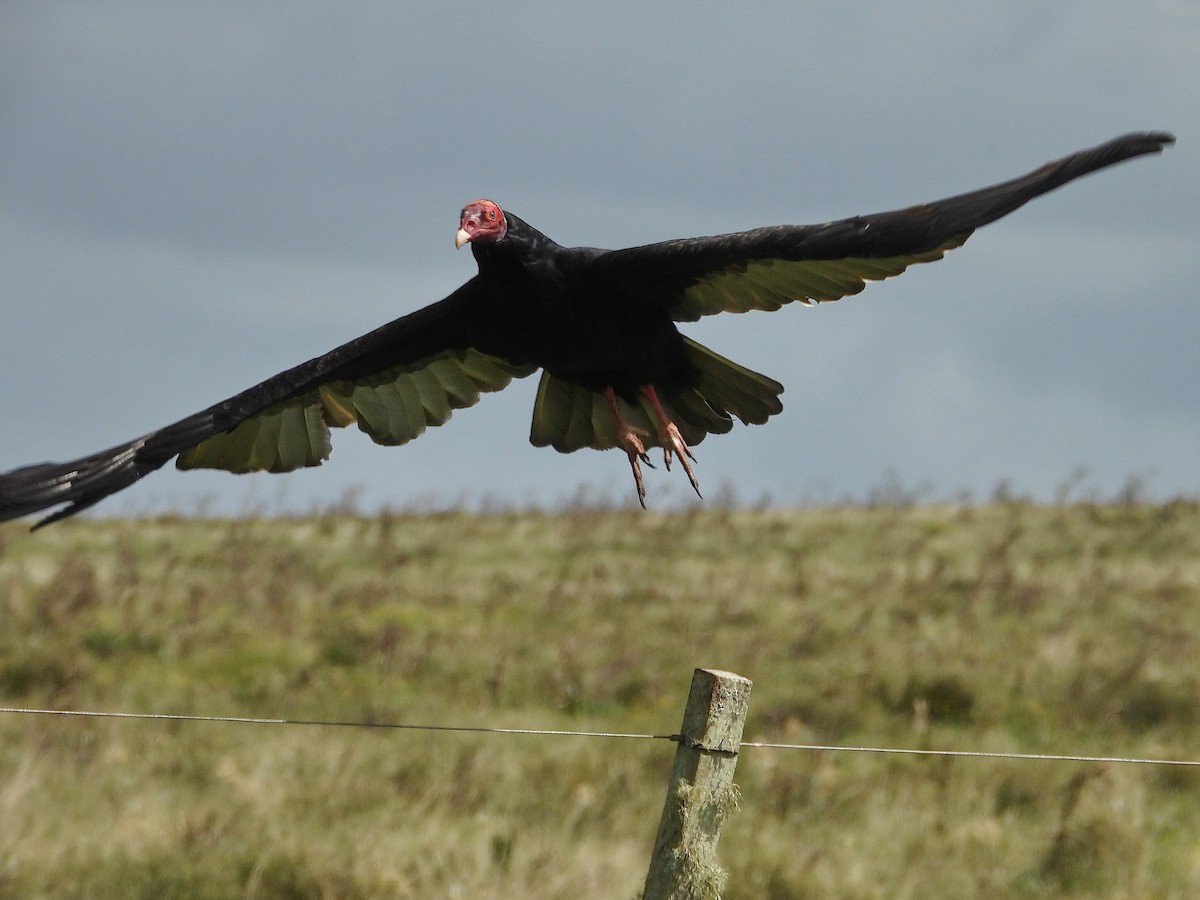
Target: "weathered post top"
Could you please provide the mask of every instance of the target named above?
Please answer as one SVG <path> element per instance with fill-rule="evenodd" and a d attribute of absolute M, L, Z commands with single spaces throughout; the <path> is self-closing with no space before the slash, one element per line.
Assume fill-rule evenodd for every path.
<path fill-rule="evenodd" d="M 747 711 L 752 681 L 742 676 L 722 670 L 697 669 L 694 673 L 680 732 L 672 776 L 643 893 L 644 900 L 675 898 L 718 898 L 722 892 L 726 875 L 716 861 L 716 850 L 721 826 L 727 814 L 737 809 L 738 797 L 733 778 Z"/>

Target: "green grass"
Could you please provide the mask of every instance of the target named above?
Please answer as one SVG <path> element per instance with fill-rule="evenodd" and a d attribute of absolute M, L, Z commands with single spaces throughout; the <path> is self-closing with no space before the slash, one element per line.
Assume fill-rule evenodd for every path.
<path fill-rule="evenodd" d="M 22 525 L 0 526 L 0 706 L 662 733 L 677 730 L 693 667 L 723 667 L 754 679 L 746 740 L 1172 758 L 1200 758 L 1200 503 L 1037 506 L 1013 501 L 978 507 L 853 507 L 795 512 L 715 510 L 669 514 L 578 509 L 552 514 L 327 515 L 298 521 L 70 521 L 30 536 Z M 644 878 L 674 752 L 669 742 L 0 715 L 0 897 L 634 897 Z M 1190 897 L 1200 894 L 1200 771 L 1191 768 L 746 749 L 737 764 L 742 809 L 728 820 L 719 845 L 730 897 Z"/>

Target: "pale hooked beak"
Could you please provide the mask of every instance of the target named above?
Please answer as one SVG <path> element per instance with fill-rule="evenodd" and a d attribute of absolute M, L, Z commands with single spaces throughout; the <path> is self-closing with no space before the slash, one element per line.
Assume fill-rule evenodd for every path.
<path fill-rule="evenodd" d="M 471 240 L 471 236 L 465 229 L 461 228 L 457 231 L 455 238 L 455 245 L 456 249 L 460 249 Z"/>

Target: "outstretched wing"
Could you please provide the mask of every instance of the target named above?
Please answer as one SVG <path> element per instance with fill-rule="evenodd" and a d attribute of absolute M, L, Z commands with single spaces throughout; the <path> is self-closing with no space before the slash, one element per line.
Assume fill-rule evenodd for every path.
<path fill-rule="evenodd" d="M 330 428 L 355 424 L 379 444 L 399 445 L 448 420 L 453 410 L 475 404 L 482 393 L 503 389 L 513 378 L 531 374 L 536 367 L 522 360 L 506 359 L 478 348 L 472 338 L 475 303 L 483 288 L 475 278 L 446 299 L 383 326 L 328 353 L 286 371 L 223 402 L 135 440 L 77 460 L 29 466 L 0 475 L 0 521 L 21 517 L 64 503 L 69 504 L 38 523 L 37 528 L 73 514 L 130 485 L 176 456 L 179 468 L 215 468 L 241 473 L 255 471 L 281 472 L 319 464 L 330 455 Z"/>
<path fill-rule="evenodd" d="M 1089 173 L 1139 155 L 1159 152 L 1175 140 L 1169 133 L 1153 132 L 1126 135 L 1045 165 L 1027 175 L 980 190 L 904 209 L 809 226 L 774 226 L 725 235 L 671 241 L 615 251 L 598 258 L 587 271 L 591 285 L 598 293 L 636 286 L 642 295 L 666 305 L 675 321 L 693 321 L 711 313 L 777 309 L 792 300 L 807 304 L 836 300 L 861 291 L 867 282 L 897 275 L 911 265 L 940 259 L 945 252 L 962 245 L 975 229 L 1000 218 L 1034 198 Z"/>
<path fill-rule="evenodd" d="M 179 469 L 209 468 L 241 473 L 256 471 L 287 472 L 301 467 L 318 465 L 330 455 L 330 427 L 344 427 L 354 423 L 377 444 L 399 446 L 421 435 L 427 427 L 443 425 L 455 410 L 478 403 L 481 393 L 501 390 L 514 378 L 530 374 L 535 367 L 508 361 L 469 346 L 446 349 L 442 352 L 351 379 L 335 375 L 244 418 L 233 429 L 217 433 L 180 453 L 176 463 Z"/>

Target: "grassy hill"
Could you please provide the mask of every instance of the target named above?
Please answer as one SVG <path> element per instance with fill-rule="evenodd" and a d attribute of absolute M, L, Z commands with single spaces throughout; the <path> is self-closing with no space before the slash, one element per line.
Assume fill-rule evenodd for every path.
<path fill-rule="evenodd" d="M 676 731 L 693 667 L 723 667 L 754 679 L 746 740 L 1200 759 L 1200 503 L 1159 504 L 845 508 L 793 512 L 714 510 L 669 514 L 578 509 L 554 514 L 331 515 L 301 520 L 70 521 L 30 536 L 22 525 L 0 526 L 0 706 L 660 733 Z M 0 714 L 0 895 L 6 897 L 635 897 L 645 875 L 674 748 L 669 742 L 36 716 Z M 731 873 L 726 897 L 1188 897 L 1200 894 L 1200 770 L 1195 768 L 746 749 L 737 764 L 743 806 L 723 830 L 720 857 Z"/>

